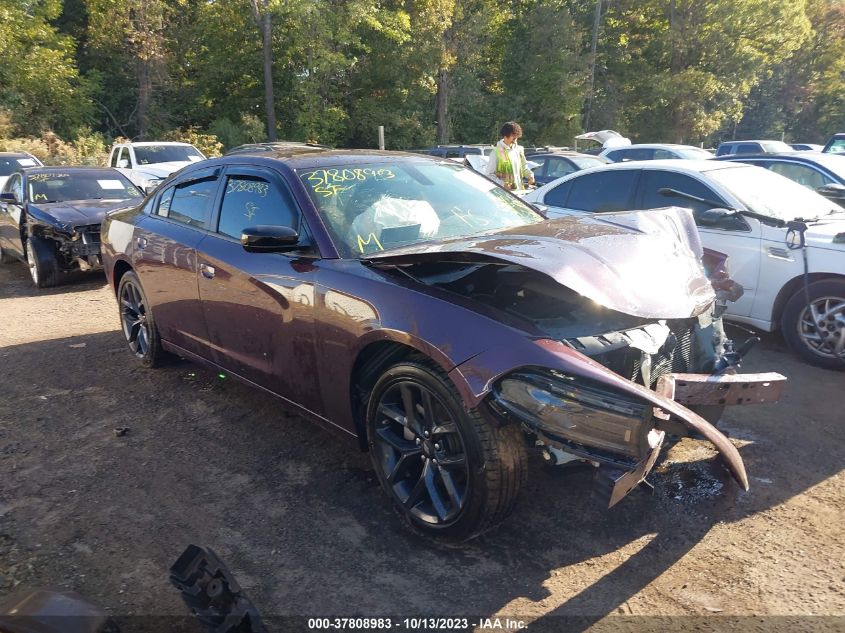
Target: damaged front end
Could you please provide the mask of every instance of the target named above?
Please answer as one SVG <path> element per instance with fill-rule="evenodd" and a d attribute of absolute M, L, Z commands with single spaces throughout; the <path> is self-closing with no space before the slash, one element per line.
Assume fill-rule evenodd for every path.
<path fill-rule="evenodd" d="M 376 265 L 393 266 L 420 283 L 445 290 L 483 308 L 484 313 L 526 334 L 532 349 L 514 353 L 512 349 L 493 348 L 456 368 L 463 376 L 480 376 L 476 392 L 496 415 L 521 425 L 554 464 L 582 459 L 597 466 L 598 494 L 612 506 L 643 481 L 654 465 L 667 436 L 691 436 L 712 442 L 741 488 L 748 489 L 748 479 L 739 452 L 715 425 L 726 405 L 777 401 L 786 379 L 777 373 L 742 375 L 735 372 L 747 344 L 736 349 L 723 331 L 721 317 L 728 302 L 741 297 L 742 289 L 729 278 L 724 254 L 702 249 L 690 212 L 678 208 L 641 213 L 609 214 L 605 217 L 568 218 L 429 247 L 408 248 L 371 257 Z"/>
<path fill-rule="evenodd" d="M 30 235 L 50 240 L 55 245 L 57 260 L 61 268 L 67 271 L 77 269 L 84 271 L 98 270 L 102 268 L 100 236 L 100 224 L 90 224 L 78 226 L 69 226 L 53 223 L 43 223 L 39 222 L 29 225 Z"/>
<path fill-rule="evenodd" d="M 538 444 L 547 447 L 546 453 L 556 464 L 581 459 L 600 465 L 597 481 L 601 483 L 598 492 L 612 507 L 643 480 L 656 461 L 667 433 L 655 427 L 652 405 L 640 398 L 612 390 L 605 385 L 538 368 L 533 371 L 522 371 L 512 374 L 498 382 L 493 389 L 491 407 L 498 414 L 519 422 L 537 437 Z"/>

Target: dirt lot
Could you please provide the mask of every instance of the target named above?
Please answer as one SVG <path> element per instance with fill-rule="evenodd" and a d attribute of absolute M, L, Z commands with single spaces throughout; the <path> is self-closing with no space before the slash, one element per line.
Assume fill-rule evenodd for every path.
<path fill-rule="evenodd" d="M 731 410 L 725 426 L 744 457 L 752 489 L 742 493 L 724 473 L 707 444 L 686 439 L 671 450 L 664 468 L 653 476 L 654 494 L 637 491 L 610 512 L 595 507 L 590 499 L 590 468 L 554 469 L 532 460 L 529 482 L 514 517 L 497 530 L 461 547 L 442 547 L 420 539 L 401 527 L 378 486 L 367 457 L 332 435 L 286 413 L 275 399 L 181 360 L 155 372 L 138 368 L 125 349 L 113 297 L 99 274 L 47 292 L 34 291 L 23 265 L 0 266 L 0 464 L 0 598 L 26 587 L 49 585 L 74 589 L 118 615 L 186 614 L 179 596 L 167 583 L 167 570 L 188 542 L 212 547 L 224 558 L 255 604 L 266 614 L 324 616 L 509 616 L 533 621 L 528 630 L 639 629 L 681 628 L 755 630 L 845 629 L 845 500 L 843 496 L 845 373 L 810 368 L 791 357 L 778 337 L 767 337 L 745 365 L 747 371 L 779 370 L 791 379 L 782 403 Z M 661 621 L 631 617 L 645 614 L 688 617 Z M 129 427 L 127 435 L 116 436 L 116 427 Z M 840 618 L 773 617 L 835 615 Z M 726 616 L 760 616 L 735 621 Z"/>

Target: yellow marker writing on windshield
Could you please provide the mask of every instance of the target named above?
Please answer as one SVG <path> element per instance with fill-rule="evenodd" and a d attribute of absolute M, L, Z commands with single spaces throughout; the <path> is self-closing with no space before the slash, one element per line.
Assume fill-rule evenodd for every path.
<path fill-rule="evenodd" d="M 360 253 L 365 253 L 364 246 L 370 245 L 370 243 L 374 241 L 379 250 L 384 250 L 383 247 L 374 233 L 370 233 L 366 240 L 359 234 L 357 236 L 357 242 Z"/>

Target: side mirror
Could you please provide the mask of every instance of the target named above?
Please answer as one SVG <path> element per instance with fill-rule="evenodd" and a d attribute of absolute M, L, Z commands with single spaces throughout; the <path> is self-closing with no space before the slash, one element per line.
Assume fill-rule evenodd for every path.
<path fill-rule="evenodd" d="M 13 192 L 4 192 L 0 194 L 0 202 L 18 204 L 19 202 L 16 196 Z"/>
<path fill-rule="evenodd" d="M 248 252 L 265 253 L 284 252 L 300 248 L 298 232 L 291 227 L 270 225 L 261 225 L 242 229 L 241 242 L 244 249 Z"/>
<path fill-rule="evenodd" d="M 845 198 L 845 185 L 836 183 L 832 183 L 823 186 L 816 189 L 816 192 L 828 198 L 840 200 Z"/>
<path fill-rule="evenodd" d="M 722 225 L 726 219 L 737 215 L 734 211 L 722 208 L 713 208 L 695 213 L 695 217 L 697 224 L 704 226 L 717 226 Z"/>
<path fill-rule="evenodd" d="M 119 168 L 129 168 L 129 160 L 127 159 L 120 159 L 117 164 L 118 169 Z"/>

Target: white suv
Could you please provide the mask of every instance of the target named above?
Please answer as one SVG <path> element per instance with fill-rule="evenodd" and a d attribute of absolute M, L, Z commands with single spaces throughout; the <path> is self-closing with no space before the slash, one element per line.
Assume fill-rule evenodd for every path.
<path fill-rule="evenodd" d="M 135 185 L 147 192 L 152 191 L 161 181 L 172 173 L 188 165 L 206 159 L 204 155 L 191 144 L 176 142 L 134 142 L 130 143 L 115 144 L 112 148 L 109 159 L 108 166 L 113 167 L 130 179 Z"/>

